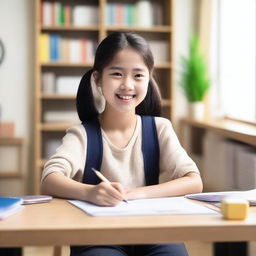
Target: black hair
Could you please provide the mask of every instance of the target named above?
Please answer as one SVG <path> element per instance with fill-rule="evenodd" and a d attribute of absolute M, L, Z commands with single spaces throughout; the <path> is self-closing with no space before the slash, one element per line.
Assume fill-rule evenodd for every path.
<path fill-rule="evenodd" d="M 77 94 L 76 101 L 77 110 L 79 118 L 82 122 L 87 121 L 98 116 L 98 112 L 95 106 L 93 96 L 91 85 L 91 76 L 94 71 L 96 71 L 101 75 L 103 70 L 111 61 L 117 52 L 126 48 L 131 48 L 139 53 L 142 58 L 149 71 L 150 76 L 147 93 L 144 99 L 136 108 L 136 114 L 143 115 L 161 116 L 161 97 L 160 92 L 158 86 L 153 77 L 154 63 L 153 55 L 147 42 L 144 38 L 137 34 L 130 32 L 116 32 L 111 34 L 101 41 L 96 50 L 94 64 L 93 68 L 86 72 L 83 76 L 80 82 Z"/>

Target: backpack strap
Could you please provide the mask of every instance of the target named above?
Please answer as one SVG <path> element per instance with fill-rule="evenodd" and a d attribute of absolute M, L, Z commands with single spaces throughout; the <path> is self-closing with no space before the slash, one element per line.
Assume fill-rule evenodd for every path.
<path fill-rule="evenodd" d="M 154 116 L 141 116 L 142 124 L 142 149 L 144 165 L 144 169 L 146 185 L 151 185 L 158 184 L 159 180 L 159 148 L 158 137 L 155 122 Z M 91 121 L 82 123 L 86 131 L 87 137 L 87 151 L 85 168 L 84 170 L 83 183 L 90 184 L 98 184 L 100 181 L 98 177 L 94 173 L 92 170 L 93 167 L 97 170 L 101 170 L 103 151 L 102 135 L 101 132 L 100 125 L 97 118 Z"/>
<path fill-rule="evenodd" d="M 157 131 L 155 123 L 155 120 L 153 116 L 141 116 L 142 122 L 142 149 L 144 164 L 144 171 L 145 175 L 146 185 L 154 185 L 159 183 L 159 147 Z"/>
<path fill-rule="evenodd" d="M 87 137 L 87 150 L 86 161 L 84 171 L 83 179 L 83 183 L 89 184 L 93 184 L 94 185 L 100 183 L 100 179 L 96 176 L 92 169 L 93 168 L 97 169 L 95 170 L 100 170 L 102 162 L 103 150 L 102 136 L 99 122 L 97 118 L 93 119 L 93 120 L 85 122 L 82 123 L 86 131 Z"/>

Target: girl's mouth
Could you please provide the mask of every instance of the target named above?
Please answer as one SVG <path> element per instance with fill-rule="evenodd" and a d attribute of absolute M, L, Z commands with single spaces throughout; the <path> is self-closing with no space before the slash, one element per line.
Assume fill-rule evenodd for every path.
<path fill-rule="evenodd" d="M 126 95 L 116 94 L 117 97 L 122 100 L 130 100 L 136 96 L 134 95 Z"/>

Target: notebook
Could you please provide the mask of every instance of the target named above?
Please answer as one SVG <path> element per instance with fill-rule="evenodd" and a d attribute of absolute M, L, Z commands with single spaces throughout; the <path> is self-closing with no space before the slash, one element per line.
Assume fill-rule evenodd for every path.
<path fill-rule="evenodd" d="M 15 213 L 24 208 L 25 207 L 21 205 L 23 201 L 21 198 L 15 197 L 0 197 L 0 220 L 5 218 L 6 217 Z"/>
<path fill-rule="evenodd" d="M 185 196 L 187 198 L 202 201 L 213 203 L 217 203 L 219 202 L 226 197 L 234 197 L 244 199 L 249 201 L 250 205 L 256 205 L 256 189 L 251 189 L 253 190 L 239 191 L 233 191 L 213 192 L 201 193 L 193 194 L 189 194 Z"/>

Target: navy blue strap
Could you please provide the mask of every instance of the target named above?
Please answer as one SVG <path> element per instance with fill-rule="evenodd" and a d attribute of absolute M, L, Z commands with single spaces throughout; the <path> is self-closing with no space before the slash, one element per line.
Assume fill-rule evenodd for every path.
<path fill-rule="evenodd" d="M 92 170 L 92 168 L 95 168 L 96 170 L 100 170 L 101 168 L 103 152 L 103 148 L 102 137 L 100 126 L 98 119 L 97 118 L 83 123 L 82 123 L 86 131 L 87 135 L 87 151 L 85 168 L 84 170 L 83 183 L 90 184 L 96 184 L 100 183 L 100 180 L 95 174 Z"/>
<path fill-rule="evenodd" d="M 159 147 L 158 138 L 154 117 L 152 116 L 141 116 L 142 120 L 142 149 L 144 164 L 144 169 L 146 184 L 149 185 L 154 185 L 159 183 Z"/>
<path fill-rule="evenodd" d="M 142 124 L 142 149 L 144 165 L 144 171 L 145 175 L 146 185 L 154 185 L 159 183 L 159 148 L 158 137 L 154 117 L 150 116 L 141 116 Z M 92 170 L 92 167 L 97 170 L 101 170 L 103 151 L 102 136 L 99 121 L 96 119 L 89 122 L 83 123 L 85 129 L 87 134 L 87 150 L 86 161 L 83 179 L 83 183 L 90 184 L 97 184 L 101 181 L 97 177 Z"/>

